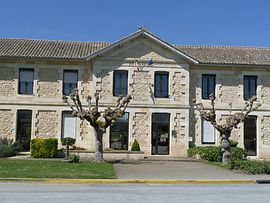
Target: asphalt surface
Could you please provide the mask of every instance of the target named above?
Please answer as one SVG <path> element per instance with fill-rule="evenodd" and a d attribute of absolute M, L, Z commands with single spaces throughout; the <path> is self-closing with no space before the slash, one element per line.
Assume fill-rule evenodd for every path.
<path fill-rule="evenodd" d="M 118 163 L 113 165 L 116 171 L 117 178 L 122 179 L 165 179 L 172 180 L 176 179 L 189 180 L 252 180 L 262 180 L 270 180 L 270 175 L 250 175 L 237 173 L 230 171 L 226 170 L 216 166 L 212 166 L 204 162 L 192 159 L 185 159 L 181 160 L 162 161 L 154 160 L 143 160 L 134 162 L 126 163 Z"/>
<path fill-rule="evenodd" d="M 108 185 L 89 185 L 67 184 L 49 184 L 11 183 L 0 183 L 0 190 L 1 202 L 6 203 L 25 202 L 29 203 L 36 202 L 43 203 L 48 202 L 52 203 L 67 202 L 120 202 L 145 202 L 149 203 L 154 202 L 217 202 L 261 202 L 259 203 L 269 202 L 270 196 L 270 184 L 261 185 L 257 184 L 237 185 L 170 185 L 154 185 L 140 184 Z"/>

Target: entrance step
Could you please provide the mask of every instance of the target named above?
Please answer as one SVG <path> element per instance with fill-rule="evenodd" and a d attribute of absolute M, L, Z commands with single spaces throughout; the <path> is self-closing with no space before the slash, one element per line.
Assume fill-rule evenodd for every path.
<path fill-rule="evenodd" d="M 155 161 L 191 161 L 195 162 L 200 160 L 198 160 L 193 158 L 187 157 L 172 156 L 164 155 L 149 155 L 151 156 L 146 156 L 145 155 L 144 160 Z"/>

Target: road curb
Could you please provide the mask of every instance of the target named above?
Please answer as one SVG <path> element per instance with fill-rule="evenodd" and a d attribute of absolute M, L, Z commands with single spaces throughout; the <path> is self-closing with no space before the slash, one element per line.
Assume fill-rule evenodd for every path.
<path fill-rule="evenodd" d="M 62 184 L 253 184 L 270 183 L 270 180 L 175 180 L 153 179 L 62 179 L 30 178 L 0 178 L 0 182 L 9 182 L 40 183 Z"/>

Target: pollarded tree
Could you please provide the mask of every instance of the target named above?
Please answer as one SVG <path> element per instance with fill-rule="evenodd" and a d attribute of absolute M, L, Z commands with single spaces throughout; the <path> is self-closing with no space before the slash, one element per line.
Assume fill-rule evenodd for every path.
<path fill-rule="evenodd" d="M 231 156 L 229 138 L 233 129 L 233 128 L 237 128 L 238 124 L 244 121 L 248 114 L 255 110 L 256 110 L 262 105 L 258 102 L 255 106 L 254 103 L 257 99 L 257 97 L 253 96 L 247 101 L 246 102 L 244 107 L 243 110 L 232 115 L 230 109 L 230 114 L 226 119 L 224 124 L 218 124 L 216 120 L 216 116 L 215 101 L 214 103 L 215 98 L 213 94 L 210 95 L 211 104 L 211 108 L 210 110 L 206 110 L 203 105 L 202 103 L 196 103 L 196 99 L 193 100 L 195 106 L 199 112 L 201 117 L 202 118 L 207 121 L 211 123 L 214 127 L 216 129 L 219 131 L 221 137 L 221 141 L 222 163 L 227 165 L 230 161 L 230 154 Z"/>
<path fill-rule="evenodd" d="M 95 152 L 95 156 L 97 161 L 103 161 L 103 135 L 106 131 L 107 128 L 119 118 L 123 116 L 128 105 L 131 99 L 130 94 L 125 97 L 121 96 L 117 99 L 117 103 L 114 109 L 107 107 L 102 115 L 98 108 L 99 97 L 97 94 L 95 97 L 95 105 L 92 107 L 91 101 L 93 97 L 89 96 L 87 97 L 88 109 L 83 109 L 81 101 L 77 89 L 74 89 L 69 96 L 63 96 L 63 101 L 68 104 L 72 111 L 72 115 L 75 117 L 79 117 L 82 120 L 87 120 L 94 129 L 96 142 L 95 146 L 96 148 Z"/>

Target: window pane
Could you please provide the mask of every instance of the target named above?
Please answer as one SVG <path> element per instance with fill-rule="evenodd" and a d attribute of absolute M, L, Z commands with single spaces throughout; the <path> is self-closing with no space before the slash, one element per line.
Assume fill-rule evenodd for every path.
<path fill-rule="evenodd" d="M 166 72 L 156 72 L 155 75 L 155 87 L 154 89 L 156 98 L 157 97 L 164 97 L 162 98 L 168 97 L 168 73 Z"/>
<path fill-rule="evenodd" d="M 73 90 L 77 88 L 78 76 L 78 71 L 76 70 L 64 70 L 63 88 L 63 94 L 65 95 L 69 95 Z"/>
<path fill-rule="evenodd" d="M 212 126 L 210 122 L 203 120 L 202 121 L 202 143 L 215 143 L 215 130 L 213 126 Z"/>
<path fill-rule="evenodd" d="M 128 150 L 128 136 L 129 126 L 128 113 L 125 113 L 122 118 L 118 119 L 110 128 L 110 148 L 118 150 Z"/>
<path fill-rule="evenodd" d="M 19 94 L 33 94 L 33 86 L 34 74 L 34 70 L 32 69 L 20 69 L 19 72 Z"/>
<path fill-rule="evenodd" d="M 127 94 L 127 85 L 128 81 L 127 83 L 128 77 L 128 71 L 118 70 L 120 71 L 114 71 L 114 78 L 113 83 L 114 81 L 113 88 L 113 94 L 114 96 L 125 95 Z"/>
<path fill-rule="evenodd" d="M 69 137 L 71 137 L 76 139 L 76 117 L 73 117 L 71 112 L 63 112 L 62 117 L 62 138 Z"/>
<path fill-rule="evenodd" d="M 209 99 L 211 93 L 215 94 L 215 75 L 202 75 L 202 98 L 205 99 Z"/>
<path fill-rule="evenodd" d="M 256 80 L 255 79 L 251 79 L 250 82 L 250 97 L 257 95 L 256 94 Z"/>

